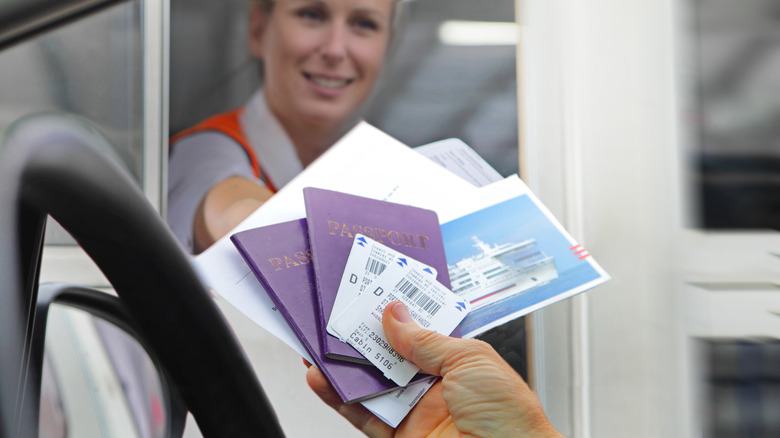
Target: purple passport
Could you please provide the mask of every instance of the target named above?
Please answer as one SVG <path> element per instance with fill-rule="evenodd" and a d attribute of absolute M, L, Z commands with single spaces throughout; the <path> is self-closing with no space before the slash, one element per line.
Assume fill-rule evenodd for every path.
<path fill-rule="evenodd" d="M 450 289 L 450 283 L 441 231 L 437 215 L 434 211 L 317 188 L 308 187 L 303 189 L 311 250 L 319 304 L 319 320 L 327 322 L 331 313 L 355 234 L 360 233 L 436 269 L 438 281 Z M 327 332 L 326 323 L 320 327 L 322 334 L 324 353 L 328 358 L 361 363 L 369 362 L 353 348 Z"/>
<path fill-rule="evenodd" d="M 331 383 L 345 403 L 358 402 L 398 388 L 393 382 L 383 376 L 381 372 L 372 365 L 363 365 L 330 359 L 323 356 L 320 338 L 321 323 L 316 298 L 306 219 L 292 221 L 244 231 L 231 236 L 232 241 L 296 335 L 321 371 Z"/>

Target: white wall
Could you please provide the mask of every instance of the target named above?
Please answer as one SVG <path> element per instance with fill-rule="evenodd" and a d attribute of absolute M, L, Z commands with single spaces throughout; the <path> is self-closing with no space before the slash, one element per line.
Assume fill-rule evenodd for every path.
<path fill-rule="evenodd" d="M 579 298 L 537 314 L 535 373 L 537 387 L 556 426 L 567 436 L 620 437 L 688 436 L 688 382 L 685 378 L 685 340 L 676 255 L 682 226 L 677 109 L 677 40 L 676 5 L 670 0 L 522 0 L 524 43 L 524 109 L 526 116 L 526 165 L 528 183 L 615 279 Z"/>

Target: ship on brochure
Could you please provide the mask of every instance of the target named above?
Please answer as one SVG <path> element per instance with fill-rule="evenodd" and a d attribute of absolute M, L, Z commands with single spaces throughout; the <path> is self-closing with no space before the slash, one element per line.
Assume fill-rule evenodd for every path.
<path fill-rule="evenodd" d="M 474 311 L 504 299 L 520 294 L 540 285 L 548 283 L 558 278 L 558 274 L 553 256 L 548 256 L 539 248 L 534 239 L 530 239 L 517 243 L 507 243 L 496 245 L 488 245 L 475 236 L 471 236 L 476 248 L 480 250 L 479 254 L 461 260 L 454 265 L 448 265 L 453 292 L 470 302 Z"/>

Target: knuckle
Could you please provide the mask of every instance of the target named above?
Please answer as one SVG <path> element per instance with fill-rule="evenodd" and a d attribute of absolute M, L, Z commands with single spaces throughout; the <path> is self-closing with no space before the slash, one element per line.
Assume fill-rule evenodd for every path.
<path fill-rule="evenodd" d="M 440 340 L 441 335 L 438 334 L 432 331 L 426 330 L 421 329 L 416 331 L 412 336 L 412 342 L 416 345 L 425 349 L 428 349 L 436 345 Z"/>
<path fill-rule="evenodd" d="M 474 339 L 457 340 L 457 348 L 450 351 L 445 361 L 447 369 L 466 368 L 470 368 L 478 365 L 493 364 L 501 362 L 500 356 L 489 344 L 483 341 Z"/>

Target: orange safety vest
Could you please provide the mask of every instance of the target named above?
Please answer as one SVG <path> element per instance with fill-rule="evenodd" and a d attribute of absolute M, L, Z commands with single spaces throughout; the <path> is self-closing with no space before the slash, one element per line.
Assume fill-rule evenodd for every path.
<path fill-rule="evenodd" d="M 243 107 L 231 111 L 210 117 L 196 125 L 182 131 L 171 137 L 169 143 L 171 146 L 183 138 L 199 132 L 210 131 L 215 131 L 223 134 L 227 136 L 243 147 L 249 158 L 254 174 L 258 179 L 262 179 L 273 193 L 278 192 L 270 180 L 262 177 L 259 161 L 252 147 L 247 140 L 240 122 L 239 117 L 243 111 Z"/>

